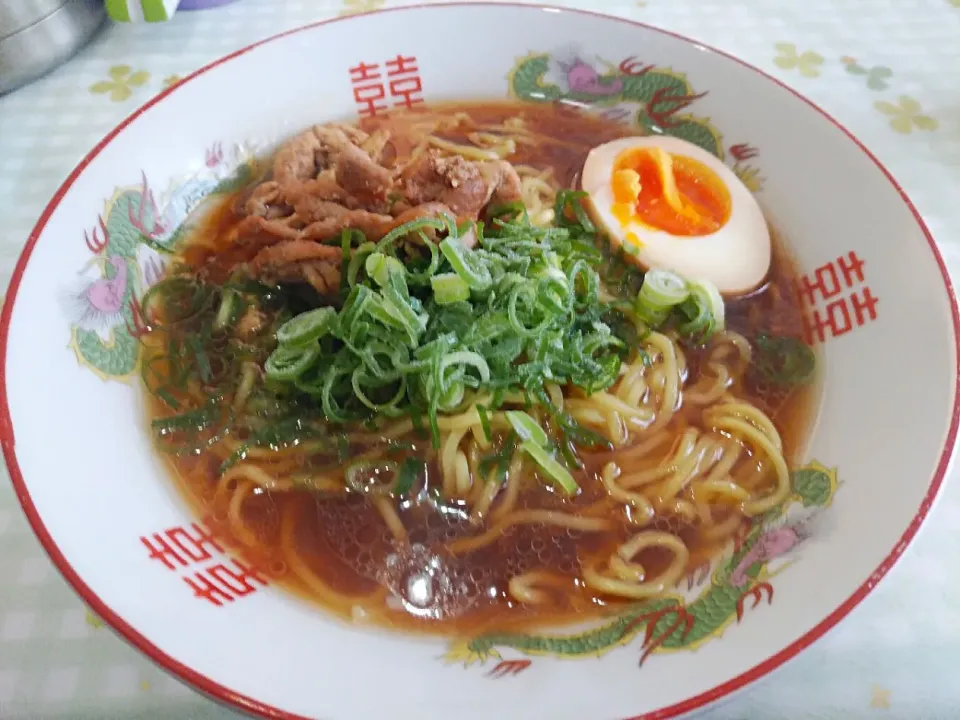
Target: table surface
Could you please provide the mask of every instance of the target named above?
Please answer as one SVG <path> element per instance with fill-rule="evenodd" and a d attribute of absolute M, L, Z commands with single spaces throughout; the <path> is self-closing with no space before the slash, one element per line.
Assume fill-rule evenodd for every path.
<path fill-rule="evenodd" d="M 960 268 L 960 88 L 960 0 L 651 0 L 637 2 L 558 0 L 553 3 L 588 8 L 644 21 L 722 48 L 771 73 L 821 105 L 863 140 L 905 187 L 934 234 L 955 282 Z M 243 0 L 217 9 L 179 13 L 167 24 L 109 26 L 87 49 L 51 75 L 0 100 L 0 283 L 5 288 L 25 240 L 46 202 L 84 153 L 124 117 L 167 85 L 214 58 L 269 35 L 316 20 L 402 3 L 366 0 Z M 960 578 L 956 572 L 960 547 L 960 482 L 949 482 L 925 528 L 897 568 L 849 619 L 785 668 L 703 715 L 704 720 L 863 718 L 955 719 L 960 713 Z M 149 718 L 226 719 L 239 716 L 194 693 L 138 655 L 94 618 L 59 576 L 31 532 L 8 482 L 0 482 L 0 717 L 4 720 Z"/>

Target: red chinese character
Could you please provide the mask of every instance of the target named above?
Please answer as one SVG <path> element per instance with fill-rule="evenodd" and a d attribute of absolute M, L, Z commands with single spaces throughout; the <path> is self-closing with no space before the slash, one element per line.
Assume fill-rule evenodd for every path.
<path fill-rule="evenodd" d="M 249 580 L 256 581 L 261 587 L 269 585 L 263 575 L 252 565 L 237 559 L 231 559 L 234 569 L 223 564 L 219 564 L 209 567 L 208 571 L 211 576 L 218 580 L 221 585 L 238 596 L 244 596 L 258 589 Z"/>
<path fill-rule="evenodd" d="M 829 337 L 838 337 L 850 331 L 852 326 L 849 310 L 846 304 L 846 299 L 841 298 L 828 304 L 823 315 L 818 309 L 811 312 L 812 322 L 804 316 L 803 325 L 805 339 L 808 344 L 825 341 Z"/>
<path fill-rule="evenodd" d="M 261 587 L 267 586 L 268 582 L 259 571 L 251 565 L 236 559 L 231 559 L 232 567 L 222 563 L 210 566 L 206 570 L 194 573 L 193 577 L 183 577 L 184 581 L 192 588 L 196 597 L 205 599 L 217 606 L 223 605 L 223 601 L 231 602 L 238 597 L 243 597 L 257 590 L 257 584 Z"/>
<path fill-rule="evenodd" d="M 385 63 L 388 69 L 388 77 L 418 72 L 417 62 L 414 56 L 406 57 L 398 54 L 396 58 Z"/>
<path fill-rule="evenodd" d="M 423 88 L 417 64 L 416 58 L 399 55 L 394 59 L 386 62 L 388 78 L 392 78 L 389 84 L 390 94 L 395 100 L 394 105 L 409 108 L 416 104 L 425 102 L 421 95 Z"/>
<path fill-rule="evenodd" d="M 362 116 L 373 116 L 379 111 L 387 109 L 387 105 L 382 102 L 386 97 L 386 90 L 382 82 L 376 82 L 381 78 L 380 65 L 362 63 L 349 69 L 351 80 L 354 86 L 353 90 L 355 102 L 361 106 L 358 112 Z"/>
<path fill-rule="evenodd" d="M 829 263 L 816 269 L 814 274 L 815 282 L 811 282 L 809 275 L 804 275 L 800 282 L 798 290 L 802 299 L 813 305 L 816 301 L 814 291 L 818 291 L 823 299 L 828 299 L 838 294 L 841 290 L 839 279 L 833 264 Z"/>
<path fill-rule="evenodd" d="M 377 79 L 381 77 L 379 69 L 379 64 L 367 64 L 362 62 L 355 67 L 349 69 L 352 83 Z"/>
<path fill-rule="evenodd" d="M 878 299 L 873 295 L 868 286 L 861 291 L 852 293 L 849 297 L 835 300 L 828 304 L 823 313 L 814 309 L 809 318 L 803 317 L 805 340 L 811 345 L 814 341 L 822 342 L 829 337 L 839 337 L 864 324 L 877 318 Z M 852 318 L 848 301 L 854 310 Z"/>
<path fill-rule="evenodd" d="M 869 287 L 865 287 L 862 291 L 862 299 L 855 291 L 850 297 L 853 307 L 856 320 L 857 326 L 861 326 L 869 321 L 875 320 L 877 317 L 876 307 L 878 303 L 878 299 L 873 296 Z"/>
<path fill-rule="evenodd" d="M 212 557 L 211 552 L 207 549 L 207 545 L 218 553 L 223 554 L 225 551 L 212 533 L 196 523 L 191 523 L 193 534 L 181 527 L 176 527 L 166 531 L 165 535 L 190 561 L 195 562 L 207 560 Z"/>
<path fill-rule="evenodd" d="M 411 108 L 416 104 L 425 102 L 420 95 L 422 88 L 421 80 L 419 76 L 390 80 L 390 89 L 391 97 L 396 98 L 400 98 L 394 102 L 394 106 L 403 106 L 407 108 Z"/>
<path fill-rule="evenodd" d="M 181 568 L 189 564 L 181 555 L 179 555 L 166 538 L 157 533 L 152 534 L 153 542 L 145 536 L 141 536 L 140 540 L 145 547 L 149 550 L 149 558 L 161 561 L 168 570 L 176 570 L 178 564 Z"/>
<path fill-rule="evenodd" d="M 838 258 L 836 262 L 840 269 L 847 289 L 855 285 L 855 281 L 860 283 L 864 282 L 863 268 L 865 264 L 859 258 L 854 251 L 850 251 L 846 258 L 842 257 Z"/>
<path fill-rule="evenodd" d="M 232 602 L 234 599 L 233 595 L 214 583 L 200 572 L 197 572 L 193 578 L 186 576 L 183 577 L 184 582 L 190 586 L 193 591 L 195 597 L 206 599 L 213 604 L 218 607 L 223 605 L 223 601 Z"/>
<path fill-rule="evenodd" d="M 382 84 L 371 84 L 373 85 L 354 86 L 354 94 L 355 102 L 362 107 L 357 112 L 362 116 L 373 116 L 379 111 L 387 109 L 387 105 L 381 102 L 386 98 L 386 90 Z"/>

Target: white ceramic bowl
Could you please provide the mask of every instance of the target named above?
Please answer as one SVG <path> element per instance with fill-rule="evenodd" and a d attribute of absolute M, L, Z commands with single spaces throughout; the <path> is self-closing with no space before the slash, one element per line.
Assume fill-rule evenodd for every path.
<path fill-rule="evenodd" d="M 42 215 L 18 264 L 2 318 L 2 441 L 13 482 L 32 526 L 60 570 L 92 609 L 155 662 L 212 697 L 263 716 L 281 718 L 556 718 L 673 717 L 703 706 L 763 676 L 824 634 L 860 602 L 900 556 L 930 509 L 946 471 L 957 428 L 957 308 L 942 261 L 915 210 L 880 163 L 835 121 L 782 84 L 735 59 L 677 36 L 630 22 L 575 11 L 499 5 L 425 7 L 378 13 L 298 29 L 222 58 L 151 101 L 107 136 L 71 174 Z M 678 587 L 675 603 L 663 614 L 540 636 L 485 636 L 457 644 L 348 627 L 245 570 L 187 509 L 150 447 L 139 396 L 136 299 L 157 276 L 157 260 L 138 233 L 163 243 L 200 197 L 225 188 L 244 156 L 309 123 L 349 117 L 381 93 L 383 105 L 418 99 L 505 98 L 574 100 L 632 122 L 651 122 L 698 143 L 726 160 L 749 185 L 791 245 L 813 289 L 806 313 L 822 347 L 824 369 L 822 409 L 790 502 L 757 537 L 744 575 L 723 556 L 708 573 Z M 378 81 L 360 80 L 362 63 L 383 74 Z"/>

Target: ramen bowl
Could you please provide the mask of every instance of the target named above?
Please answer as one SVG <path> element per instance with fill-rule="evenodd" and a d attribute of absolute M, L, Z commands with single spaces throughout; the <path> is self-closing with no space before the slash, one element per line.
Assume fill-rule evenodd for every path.
<path fill-rule="evenodd" d="M 907 198 L 877 160 L 835 121 L 786 86 L 727 55 L 655 28 L 587 13 L 499 4 L 407 8 L 312 25 L 264 41 L 210 64 L 149 102 L 101 141 L 71 174 L 43 213 L 16 268 L 2 318 L 2 445 L 17 494 L 41 543 L 83 600 L 133 646 L 188 685 L 236 709 L 271 718 L 445 717 L 455 705 L 458 717 L 667 718 L 694 711 L 766 675 L 822 636 L 858 605 L 905 551 L 941 489 L 957 429 L 957 306 L 936 245 Z M 789 486 L 776 504 L 755 514 L 712 555 L 651 598 L 605 605 L 602 612 L 558 624 L 503 628 L 495 623 L 448 635 L 385 630 L 364 620 L 363 608 L 345 619 L 287 589 L 282 568 L 257 564 L 179 491 L 152 440 L 142 387 L 148 291 L 165 277 L 167 259 L 198 207 L 249 182 L 253 159 L 309 124 L 373 116 L 395 107 L 444 102 L 510 100 L 536 106 L 559 102 L 648 135 L 678 137 L 723 164 L 753 195 L 798 267 L 794 285 L 805 343 L 814 348 L 818 369 L 806 426 L 790 457 Z M 489 41 L 480 53 L 463 53 L 461 28 Z M 418 31 L 397 35 L 399 23 Z"/>

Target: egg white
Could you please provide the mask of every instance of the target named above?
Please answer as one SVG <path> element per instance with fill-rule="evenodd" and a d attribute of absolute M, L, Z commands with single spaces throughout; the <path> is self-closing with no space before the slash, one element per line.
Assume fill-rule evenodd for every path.
<path fill-rule="evenodd" d="M 645 269 L 659 268 L 673 271 L 689 279 L 705 279 L 711 281 L 721 293 L 728 295 L 743 294 L 754 289 L 762 283 L 769 269 L 771 258 L 771 243 L 770 232 L 760 207 L 750 191 L 722 161 L 700 147 L 676 138 L 660 136 L 623 138 L 595 147 L 586 158 L 581 177 L 581 188 L 589 194 L 588 208 L 594 221 L 603 228 L 615 245 L 621 246 Z M 645 147 L 658 147 L 673 155 L 685 156 L 700 162 L 715 173 L 728 190 L 731 203 L 729 220 L 713 234 L 699 236 L 677 236 L 634 221 L 624 225 L 614 216 L 612 209 L 615 203 L 612 186 L 612 171 L 618 156 L 624 151 Z M 631 232 L 639 241 L 639 246 L 627 237 Z"/>

